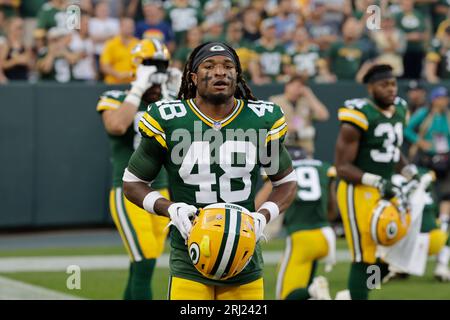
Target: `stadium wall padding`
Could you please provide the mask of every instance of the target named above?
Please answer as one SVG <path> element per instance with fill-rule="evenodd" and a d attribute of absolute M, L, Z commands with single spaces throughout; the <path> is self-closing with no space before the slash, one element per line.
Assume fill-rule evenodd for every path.
<path fill-rule="evenodd" d="M 108 199 L 111 180 L 111 168 L 109 160 L 109 144 L 100 117 L 95 110 L 99 95 L 109 89 L 124 89 L 123 85 L 114 87 L 94 83 L 90 84 L 76 83 L 69 84 L 43 83 L 32 84 L 24 83 L 14 83 L 0 86 L 0 230 L 15 227 L 40 227 L 92 225 L 111 225 Z M 366 91 L 363 86 L 353 83 L 311 85 L 312 89 L 330 111 L 330 120 L 316 125 L 316 158 L 332 162 L 334 157 L 334 147 L 338 126 L 336 118 L 337 110 L 344 100 L 364 96 Z M 252 88 L 259 99 L 266 99 L 270 96 L 281 93 L 283 89 L 282 85 L 275 84 Z"/>

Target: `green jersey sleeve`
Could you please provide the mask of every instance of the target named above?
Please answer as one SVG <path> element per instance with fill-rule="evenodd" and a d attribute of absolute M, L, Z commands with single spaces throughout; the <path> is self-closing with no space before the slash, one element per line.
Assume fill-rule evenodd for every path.
<path fill-rule="evenodd" d="M 367 102 L 363 99 L 353 99 L 351 100 L 347 100 L 344 102 L 344 106 L 338 109 L 338 118 L 341 123 L 348 123 L 364 131 L 368 131 L 369 123 L 368 119 L 363 109 Z"/>
<path fill-rule="evenodd" d="M 117 90 L 111 90 L 105 92 L 101 95 L 97 104 L 96 110 L 100 113 L 106 110 L 114 110 L 118 109 L 124 100 L 126 96 L 125 92 Z"/>
<path fill-rule="evenodd" d="M 162 167 L 164 156 L 165 158 L 165 151 L 155 139 L 143 137 L 138 147 L 134 152 L 131 157 L 128 164 L 128 170 L 136 176 L 141 179 L 145 181 L 151 181 L 155 180 L 159 173 Z"/>
<path fill-rule="evenodd" d="M 152 138 L 156 140 L 160 145 L 162 147 L 167 150 L 166 136 L 165 132 L 164 127 L 165 120 L 161 118 L 161 114 L 158 109 L 162 102 L 157 102 L 149 105 L 148 109 L 143 115 L 139 123 L 139 130 L 144 138 Z"/>

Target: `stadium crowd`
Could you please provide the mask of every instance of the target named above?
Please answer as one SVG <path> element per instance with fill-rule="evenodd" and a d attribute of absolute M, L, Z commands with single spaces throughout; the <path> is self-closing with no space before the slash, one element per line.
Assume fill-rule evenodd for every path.
<path fill-rule="evenodd" d="M 98 81 L 109 83 L 130 83 L 129 51 L 141 38 L 157 38 L 163 40 L 172 53 L 174 66 L 181 68 L 192 49 L 205 40 L 225 40 L 238 51 L 246 76 L 256 85 L 287 81 L 295 75 L 320 83 L 328 83 L 340 80 L 360 80 L 367 69 L 375 63 L 388 63 L 393 66 L 397 76 L 409 79 L 423 78 L 433 84 L 450 77 L 450 1 L 443 0 L 216 0 L 34 0 L 0 0 L 0 83 L 14 80 Z M 380 24 L 371 29 L 365 24 L 375 13 L 366 8 L 375 3 L 381 10 Z M 67 21 L 78 8 L 80 13 L 79 23 L 73 31 L 67 29 Z"/>

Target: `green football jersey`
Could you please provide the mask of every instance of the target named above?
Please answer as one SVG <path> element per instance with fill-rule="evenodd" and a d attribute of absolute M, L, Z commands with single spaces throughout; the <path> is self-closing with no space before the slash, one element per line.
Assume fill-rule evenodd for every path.
<path fill-rule="evenodd" d="M 290 57 L 286 53 L 284 47 L 280 45 L 276 45 L 275 47 L 270 49 L 263 46 L 260 42 L 256 42 L 255 46 L 253 47 L 253 51 L 258 55 L 259 63 L 261 67 L 262 74 L 265 76 L 270 76 L 275 81 L 277 76 L 283 73 L 283 65 L 290 63 Z"/>
<path fill-rule="evenodd" d="M 292 164 L 296 174 L 298 187 L 295 200 L 285 213 L 283 223 L 289 235 L 299 230 L 309 230 L 321 228 L 329 225 L 327 216 L 328 212 L 328 206 L 329 186 L 331 181 L 336 175 L 336 171 L 334 167 L 327 163 L 314 159 L 305 159 L 301 160 L 294 160 Z"/>
<path fill-rule="evenodd" d="M 317 64 L 321 57 L 320 50 L 318 46 L 312 43 L 306 50 L 301 51 L 294 49 L 288 51 L 289 56 L 290 55 L 292 63 L 295 67 L 297 72 L 301 74 L 306 74 L 310 77 L 315 77 L 318 71 L 317 68 Z"/>
<path fill-rule="evenodd" d="M 403 142 L 403 131 L 405 124 L 407 112 L 407 102 L 398 96 L 394 101 L 395 109 L 394 114 L 389 119 L 369 98 L 361 99 L 345 100 L 345 106 L 339 109 L 338 113 L 338 117 L 341 122 L 349 123 L 360 129 L 362 134 L 359 145 L 359 149 L 355 160 L 353 164 L 363 171 L 382 176 L 382 177 L 389 180 L 394 173 L 395 165 L 400 161 L 400 148 Z"/>
<path fill-rule="evenodd" d="M 141 137 L 138 128 L 138 124 L 148 105 L 141 101 L 141 103 L 136 114 L 133 125 L 130 126 L 124 135 L 118 136 L 108 135 L 110 144 L 111 156 L 110 160 L 113 168 L 113 187 L 122 187 L 122 179 L 124 171 L 128 164 L 130 158 L 135 149 L 139 144 Z M 106 110 L 113 110 L 118 109 L 126 97 L 127 93 L 125 91 L 111 90 L 103 93 L 100 97 L 97 106 L 97 111 L 100 113 Z M 159 189 L 167 188 L 167 179 L 165 171 L 161 169 L 161 172 L 157 178 L 152 182 L 152 188 Z"/>
<path fill-rule="evenodd" d="M 288 169 L 291 165 L 290 157 L 284 158 L 280 156 L 285 150 L 281 145 L 287 130 L 284 115 L 280 107 L 270 102 L 235 100 L 234 110 L 224 119 L 217 122 L 200 111 L 193 99 L 189 100 L 161 101 L 150 105 L 139 125 L 143 137 L 143 142 L 151 142 L 161 150 L 160 156 L 154 156 L 150 159 L 156 164 L 163 165 L 167 170 L 171 200 L 175 202 L 183 202 L 200 208 L 210 204 L 223 202 L 241 205 L 251 212 L 255 210 L 255 200 L 256 186 L 262 166 L 269 176 Z M 189 256 L 185 242 L 178 230 L 172 226 L 170 232 L 171 242 L 170 269 L 172 275 L 212 285 L 242 284 L 256 280 L 262 276 L 263 261 L 259 242 L 250 262 L 241 273 L 225 281 L 207 279 L 196 270 Z M 128 168 L 134 174 L 143 179 L 150 178 L 143 168 L 149 161 L 134 163 L 134 154 Z M 267 150 L 270 150 L 270 155 L 266 158 Z"/>

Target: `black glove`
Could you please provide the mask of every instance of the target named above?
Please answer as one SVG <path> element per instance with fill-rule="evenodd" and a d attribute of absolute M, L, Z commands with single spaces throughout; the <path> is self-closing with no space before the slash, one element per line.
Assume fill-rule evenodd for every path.
<path fill-rule="evenodd" d="M 378 182 L 377 187 L 380 192 L 382 198 L 388 200 L 389 200 L 397 195 L 396 191 L 397 187 L 393 185 L 391 181 L 390 180 L 382 179 L 381 179 L 379 183 Z"/>

